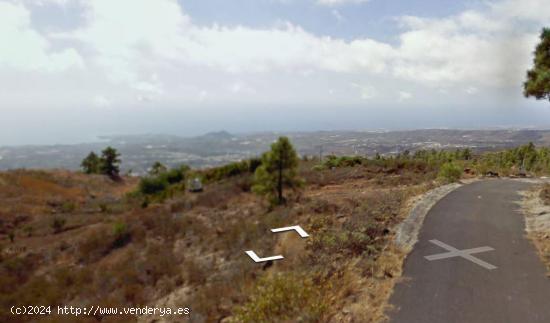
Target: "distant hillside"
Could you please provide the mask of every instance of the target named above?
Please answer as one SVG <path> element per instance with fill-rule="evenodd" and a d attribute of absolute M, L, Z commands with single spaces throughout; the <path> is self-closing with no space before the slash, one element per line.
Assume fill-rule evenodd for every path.
<path fill-rule="evenodd" d="M 496 150 L 513 147 L 533 141 L 537 146 L 550 146 L 550 130 L 458 130 L 432 129 L 428 130 L 396 131 L 392 132 L 329 131 L 284 133 L 231 134 L 224 131 L 209 133 L 202 136 L 188 138 L 168 135 L 131 135 L 102 137 L 100 142 L 71 145 L 0 147 L 0 170 L 19 168 L 37 168 L 42 169 L 61 168 L 73 170 L 78 169 L 80 162 L 91 150 L 98 151 L 110 144 L 121 152 L 123 161 L 123 171 L 131 170 L 136 174 L 144 173 L 149 166 L 157 160 L 170 166 L 174 166 L 184 163 L 197 168 L 215 166 L 259 155 L 280 135 L 289 135 L 301 155 L 333 154 L 338 155 L 355 155 L 394 154 L 407 150 L 414 151 L 420 149 L 451 149 L 469 147 L 476 151 Z"/>

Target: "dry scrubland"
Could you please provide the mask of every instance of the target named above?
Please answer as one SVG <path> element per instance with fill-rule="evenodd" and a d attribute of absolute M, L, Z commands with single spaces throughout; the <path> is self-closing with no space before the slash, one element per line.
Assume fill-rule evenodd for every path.
<path fill-rule="evenodd" d="M 526 228 L 527 234 L 536 247 L 540 257 L 547 267 L 548 269 L 548 275 L 550 278 L 550 184 L 545 184 L 529 191 L 523 192 L 523 199 L 520 204 L 526 217 Z"/>
<path fill-rule="evenodd" d="M 299 173 L 308 183 L 301 192 L 293 195 L 287 206 L 271 209 L 258 197 L 250 192 L 252 174 L 243 174 L 208 184 L 202 193 L 195 194 L 179 190 L 171 191 L 171 197 L 147 205 L 125 193 L 136 190 L 138 180 L 127 178 L 118 183 L 101 176 L 66 172 L 14 171 L 0 173 L 0 240 L 2 250 L 0 268 L 0 321 L 81 322 L 120 322 L 135 321 L 136 317 L 82 317 L 60 316 L 40 317 L 10 316 L 8 306 L 28 304 L 126 306 L 154 305 L 191 307 L 191 321 L 198 322 L 324 321 L 343 322 L 370 322 L 381 320 L 384 305 L 395 281 L 400 275 L 403 256 L 391 244 L 395 226 L 407 213 L 412 198 L 434 187 L 438 169 L 419 162 L 393 162 L 383 166 L 371 165 L 314 170 L 315 163 L 301 161 Z M 302 240 L 291 234 L 270 234 L 269 229 L 289 225 L 301 225 L 311 236 Z M 243 252 L 252 249 L 262 256 L 284 253 L 286 259 L 270 264 L 255 264 Z M 159 318 L 140 318 L 144 323 Z"/>

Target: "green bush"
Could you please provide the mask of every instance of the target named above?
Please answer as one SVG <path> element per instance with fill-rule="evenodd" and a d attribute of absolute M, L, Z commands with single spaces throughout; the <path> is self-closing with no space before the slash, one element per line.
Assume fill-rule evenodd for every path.
<path fill-rule="evenodd" d="M 139 187 L 139 191 L 143 194 L 147 195 L 151 195 L 156 194 L 165 190 L 169 185 L 168 181 L 164 178 L 156 177 L 145 177 L 140 180 Z"/>
<path fill-rule="evenodd" d="M 160 173 L 158 177 L 164 179 L 170 184 L 174 184 L 179 183 L 184 181 L 187 175 L 190 170 L 189 166 L 185 165 L 181 165 L 179 168 L 171 169 L 164 172 Z"/>
<path fill-rule="evenodd" d="M 214 182 L 222 180 L 228 178 L 244 174 L 253 174 L 257 168 L 261 165 L 261 158 L 252 158 L 252 159 L 236 162 L 231 163 L 218 167 L 208 169 L 203 171 L 202 174 L 203 179 L 207 182 Z"/>
<path fill-rule="evenodd" d="M 307 275 L 301 275 L 293 273 L 281 273 L 270 276 L 266 276 L 259 280 L 247 303 L 236 310 L 236 322 L 284 322 L 288 321 L 315 322 L 323 321 L 323 315 L 326 311 L 328 307 L 327 302 L 324 296 L 324 288 L 323 284 L 315 283 L 312 278 Z"/>
<path fill-rule="evenodd" d="M 365 159 L 365 158 L 358 156 L 344 156 L 338 157 L 333 155 L 329 155 L 328 157 L 327 155 L 325 162 L 322 164 L 327 168 L 349 167 L 353 167 L 357 165 L 361 165 Z"/>
<path fill-rule="evenodd" d="M 209 169 L 205 171 L 203 175 L 205 180 L 208 182 L 213 182 L 217 181 L 242 174 L 248 171 L 248 167 L 246 163 L 240 162 L 234 162 L 236 163 L 231 163 L 223 166 Z"/>
<path fill-rule="evenodd" d="M 173 169 L 161 174 L 158 178 L 163 179 L 169 184 L 175 184 L 180 182 L 184 180 L 185 176 L 185 175 L 181 170 L 177 169 Z"/>
<path fill-rule="evenodd" d="M 461 167 L 454 163 L 450 162 L 443 164 L 440 169 L 438 176 L 444 181 L 448 183 L 450 183 L 457 182 L 460 178 L 462 174 L 463 170 Z"/>
<path fill-rule="evenodd" d="M 189 166 L 183 165 L 181 167 L 174 169 L 169 170 L 162 172 L 155 176 L 143 177 L 140 181 L 138 189 L 139 192 L 145 195 L 154 195 L 166 191 L 170 186 L 184 181 L 189 170 Z"/>

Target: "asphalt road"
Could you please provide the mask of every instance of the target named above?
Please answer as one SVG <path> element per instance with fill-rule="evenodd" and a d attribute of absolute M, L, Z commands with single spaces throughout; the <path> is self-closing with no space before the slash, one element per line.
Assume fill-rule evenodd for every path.
<path fill-rule="evenodd" d="M 520 199 L 517 191 L 527 189 L 530 184 L 512 180 L 496 179 L 466 185 L 454 191 L 438 202 L 427 214 L 416 245 L 405 261 L 404 268 L 404 280 L 397 284 L 389 302 L 395 307 L 387 313 L 391 322 L 405 323 L 458 322 L 472 323 L 509 322 L 517 323 L 550 322 L 550 281 L 533 245 L 525 237 L 523 216 L 518 211 L 518 207 L 514 202 Z M 451 248 L 461 250 L 479 248 L 460 253 Z M 424 257 L 444 253 L 448 254 L 432 257 L 428 260 Z"/>

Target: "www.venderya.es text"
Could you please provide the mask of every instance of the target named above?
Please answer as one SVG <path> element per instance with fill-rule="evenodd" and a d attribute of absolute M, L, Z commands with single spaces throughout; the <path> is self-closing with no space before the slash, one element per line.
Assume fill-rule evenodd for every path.
<path fill-rule="evenodd" d="M 13 306 L 9 309 L 13 315 L 65 315 L 82 316 L 80 315 L 93 316 L 120 315 L 151 316 L 155 316 L 184 315 L 188 315 L 191 313 L 191 309 L 187 307 L 177 307 L 173 308 L 169 307 L 152 307 L 148 306 L 140 307 L 112 307 L 90 306 L 83 307 L 75 306 L 37 306 L 29 305 L 27 306 Z"/>

